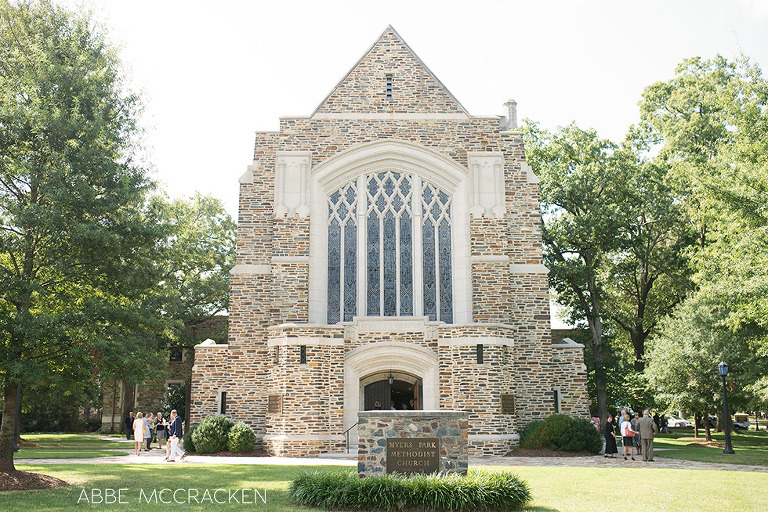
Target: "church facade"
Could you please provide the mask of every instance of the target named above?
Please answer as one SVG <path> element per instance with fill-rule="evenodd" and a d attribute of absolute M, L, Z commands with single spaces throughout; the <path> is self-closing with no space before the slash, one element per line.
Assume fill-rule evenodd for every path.
<path fill-rule="evenodd" d="M 551 342 L 547 270 L 543 264 L 538 179 L 525 161 L 522 134 L 516 130 L 515 103 L 507 102 L 507 116 L 471 116 L 390 26 L 309 117 L 281 118 L 279 131 L 256 133 L 254 160 L 240 180 L 238 264 L 232 269 L 228 344 L 198 344 L 192 371 L 191 422 L 222 412 L 252 426 L 264 448 L 274 455 L 306 455 L 344 450 L 347 435 L 355 445 L 357 412 L 370 409 L 443 409 L 469 412 L 469 447 L 475 454 L 504 454 L 517 442 L 519 429 L 530 421 L 558 412 L 587 418 L 586 372 L 581 344 Z"/>

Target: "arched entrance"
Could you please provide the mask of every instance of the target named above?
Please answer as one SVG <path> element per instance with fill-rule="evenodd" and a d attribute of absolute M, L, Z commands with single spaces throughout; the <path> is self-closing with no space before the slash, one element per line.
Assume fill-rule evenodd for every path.
<path fill-rule="evenodd" d="M 363 410 L 389 410 L 393 408 L 397 410 L 415 410 L 422 409 L 423 397 L 423 384 L 421 379 L 415 376 L 400 372 L 380 372 L 368 376 L 360 381 L 361 392 L 363 397 Z"/>
<path fill-rule="evenodd" d="M 350 428 L 356 424 L 358 410 L 365 410 L 365 386 L 388 379 L 391 372 L 394 381 L 404 381 L 406 385 L 394 387 L 408 393 L 408 385 L 415 386 L 418 381 L 419 392 L 419 408 L 427 410 L 439 409 L 438 360 L 436 354 L 431 349 L 410 343 L 398 342 L 380 342 L 363 345 L 351 351 L 345 356 L 344 369 L 344 429 Z M 384 409 L 387 398 L 382 394 L 380 400 Z M 356 429 L 350 432 L 356 441 Z"/>

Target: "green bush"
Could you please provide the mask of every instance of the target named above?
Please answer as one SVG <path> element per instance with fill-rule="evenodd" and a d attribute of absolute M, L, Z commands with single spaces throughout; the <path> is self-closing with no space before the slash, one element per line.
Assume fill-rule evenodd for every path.
<path fill-rule="evenodd" d="M 253 450 L 255 445 L 255 435 L 252 429 L 248 425 L 243 422 L 237 422 L 230 430 L 228 435 L 227 448 L 230 452 L 242 453 L 243 452 L 249 452 Z"/>
<path fill-rule="evenodd" d="M 544 423 L 544 420 L 536 420 L 527 424 L 520 433 L 520 446 Z"/>
<path fill-rule="evenodd" d="M 195 430 L 191 436 L 195 449 L 196 453 L 214 453 L 222 451 L 227 448 L 227 441 L 229 432 L 235 423 L 224 415 L 206 416 Z"/>
<path fill-rule="evenodd" d="M 574 419 L 569 428 L 552 441 L 549 446 L 551 450 L 569 451 L 573 452 L 584 451 L 588 451 L 592 453 L 599 453 L 602 448 L 602 440 L 599 432 L 589 420 L 583 419 Z"/>
<path fill-rule="evenodd" d="M 578 451 L 588 451 L 592 453 L 599 453 L 602 448 L 600 433 L 595 429 L 591 422 L 585 419 L 576 419 L 560 414 L 554 414 L 545 419 L 529 424 L 521 434 L 520 448 L 534 449 L 546 447 L 552 450 L 577 452 Z"/>
<path fill-rule="evenodd" d="M 532 499 L 528 484 L 511 473 L 470 470 L 467 476 L 453 474 L 445 476 L 435 475 L 415 475 L 407 477 L 399 475 L 371 476 L 363 479 L 359 478 L 356 471 L 318 471 L 300 474 L 290 485 L 288 491 L 289 498 L 298 504 L 333 509 L 385 510 L 433 510 L 437 511 L 502 509 L 509 510 L 522 507 Z"/>
<path fill-rule="evenodd" d="M 182 441 L 183 449 L 190 452 L 195 452 L 194 440 L 193 442 L 192 437 L 193 432 L 197 429 L 197 425 L 193 425 L 184 435 Z"/>

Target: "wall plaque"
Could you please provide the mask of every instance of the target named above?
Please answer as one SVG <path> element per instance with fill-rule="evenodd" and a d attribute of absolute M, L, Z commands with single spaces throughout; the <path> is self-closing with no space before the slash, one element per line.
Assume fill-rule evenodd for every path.
<path fill-rule="evenodd" d="M 515 398 L 513 394 L 500 394 L 501 402 L 501 414 L 515 414 Z"/>
<path fill-rule="evenodd" d="M 422 473 L 427 474 L 439 471 L 440 459 L 440 443 L 439 438 L 387 438 L 386 449 L 387 456 L 386 463 L 386 470 L 387 474 L 396 472 L 405 474 L 412 473 Z"/>
<path fill-rule="evenodd" d="M 268 395 L 268 413 L 273 414 L 277 414 L 282 413 L 282 403 L 283 395 L 279 394 L 275 395 Z"/>

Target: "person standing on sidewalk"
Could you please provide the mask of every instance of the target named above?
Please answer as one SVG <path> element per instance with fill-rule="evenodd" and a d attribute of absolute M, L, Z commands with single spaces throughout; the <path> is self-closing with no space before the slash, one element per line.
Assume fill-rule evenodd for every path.
<path fill-rule="evenodd" d="M 649 414 L 649 410 L 645 409 L 643 412 L 643 416 L 637 422 L 637 427 L 640 433 L 642 440 L 642 454 L 644 462 L 653 462 L 654 458 L 653 449 L 653 439 L 655 434 L 658 433 L 658 429 Z"/>
<path fill-rule="evenodd" d="M 169 430 L 169 439 L 171 447 L 170 449 L 169 456 L 166 460 L 174 462 L 177 455 L 180 455 L 179 461 L 183 460 L 186 456 L 186 452 L 178 446 L 179 442 L 183 436 L 181 419 L 178 415 L 177 411 L 175 409 L 171 411 L 170 419 L 171 419 Z"/>

